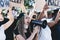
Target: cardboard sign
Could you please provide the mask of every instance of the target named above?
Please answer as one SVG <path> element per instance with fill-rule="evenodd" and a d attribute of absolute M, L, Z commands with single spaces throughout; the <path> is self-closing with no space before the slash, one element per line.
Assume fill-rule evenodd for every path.
<path fill-rule="evenodd" d="M 37 12 L 41 12 L 43 10 L 44 6 L 46 3 L 46 1 L 44 0 L 35 0 L 35 9 Z"/>

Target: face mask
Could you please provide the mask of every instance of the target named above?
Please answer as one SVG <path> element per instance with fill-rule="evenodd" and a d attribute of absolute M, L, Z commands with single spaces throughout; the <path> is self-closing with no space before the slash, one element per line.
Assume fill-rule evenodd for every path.
<path fill-rule="evenodd" d="M 52 18 L 48 18 L 47 21 L 48 24 L 50 22 L 54 19 Z"/>
<path fill-rule="evenodd" d="M 41 21 L 47 20 L 46 19 L 46 18 L 42 18 Z"/>
<path fill-rule="evenodd" d="M 52 18 L 42 18 L 41 21 L 42 21 L 46 20 L 47 22 L 48 23 L 52 21 L 54 19 Z"/>

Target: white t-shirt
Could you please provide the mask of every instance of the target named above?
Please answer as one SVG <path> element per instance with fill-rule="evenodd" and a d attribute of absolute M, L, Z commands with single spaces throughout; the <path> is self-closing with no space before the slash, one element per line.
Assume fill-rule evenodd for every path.
<path fill-rule="evenodd" d="M 45 29 L 41 28 L 41 30 L 39 36 L 39 40 L 52 40 L 51 35 L 51 31 L 49 27 L 47 25 Z"/>
<path fill-rule="evenodd" d="M 41 26 L 41 30 L 38 37 L 38 40 L 52 40 L 51 33 L 51 31 L 48 25 L 47 25 L 45 29 L 44 30 Z M 53 19 L 47 19 L 46 18 L 47 22 L 49 22 Z M 45 20 L 45 18 L 41 19 L 44 20 Z"/>
<path fill-rule="evenodd" d="M 3 24 L 0 28 L 0 40 L 5 40 L 6 36 L 5 36 Z"/>

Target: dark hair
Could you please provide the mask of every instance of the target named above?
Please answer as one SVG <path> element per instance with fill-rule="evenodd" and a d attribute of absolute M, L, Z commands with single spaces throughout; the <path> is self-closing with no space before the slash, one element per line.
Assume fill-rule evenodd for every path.
<path fill-rule="evenodd" d="M 22 17 L 17 21 L 16 28 L 18 27 L 18 30 L 21 35 L 25 38 L 28 38 L 30 36 L 31 32 L 30 34 L 30 28 L 29 26 L 27 30 L 28 32 L 27 33 L 29 36 L 26 36 L 24 32 L 24 16 Z"/>

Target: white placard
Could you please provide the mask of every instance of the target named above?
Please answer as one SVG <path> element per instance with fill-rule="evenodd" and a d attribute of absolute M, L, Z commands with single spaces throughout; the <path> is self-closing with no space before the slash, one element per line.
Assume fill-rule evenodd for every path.
<path fill-rule="evenodd" d="M 43 8 L 46 3 L 46 1 L 44 0 L 35 0 L 35 10 L 40 12 L 44 9 Z"/>

